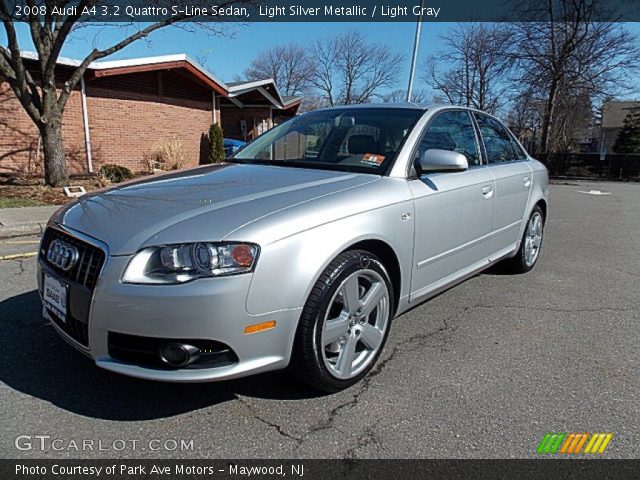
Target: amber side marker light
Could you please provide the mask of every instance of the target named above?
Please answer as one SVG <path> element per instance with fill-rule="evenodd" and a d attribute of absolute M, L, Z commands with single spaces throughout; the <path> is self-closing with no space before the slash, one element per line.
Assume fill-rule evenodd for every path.
<path fill-rule="evenodd" d="M 244 332 L 244 334 L 251 334 L 275 328 L 276 324 L 276 323 L 275 319 L 271 321 L 265 322 L 258 324 L 252 325 L 245 327 Z"/>

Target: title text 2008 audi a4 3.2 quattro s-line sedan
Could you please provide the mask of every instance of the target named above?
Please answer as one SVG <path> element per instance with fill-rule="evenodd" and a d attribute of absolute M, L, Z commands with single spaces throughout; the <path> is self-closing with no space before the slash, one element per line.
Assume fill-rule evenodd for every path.
<path fill-rule="evenodd" d="M 531 158 L 503 124 L 482 112 L 457 107 L 404 105 L 370 105 L 327 109 L 304 114 L 270 130 L 245 147 L 226 164 L 207 166 L 132 182 L 84 196 L 55 213 L 44 232 L 38 260 L 38 277 L 44 313 L 64 339 L 105 369 L 136 377 L 166 381 L 193 382 L 227 379 L 286 367 L 316 389 L 334 391 L 353 385 L 371 369 L 383 349 L 393 318 L 420 302 L 503 259 L 514 272 L 526 272 L 534 266 L 539 255 L 547 212 L 548 173 L 542 164 Z"/>

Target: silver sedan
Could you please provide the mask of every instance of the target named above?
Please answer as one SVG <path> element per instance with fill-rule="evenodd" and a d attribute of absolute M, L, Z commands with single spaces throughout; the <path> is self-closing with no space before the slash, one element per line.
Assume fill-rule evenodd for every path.
<path fill-rule="evenodd" d="M 44 314 L 64 339 L 108 371 L 160 381 L 197 382 L 227 379 L 285 367 L 316 389 L 332 392 L 351 386 L 367 374 L 381 354 L 393 319 L 412 307 L 497 262 L 520 274 L 531 270 L 539 257 L 547 215 L 548 173 L 543 165 L 529 156 L 509 130 L 496 118 L 478 111 L 451 106 L 375 105 L 330 108 L 305 114 L 272 129 L 242 149 L 228 162 L 135 181 L 89 194 L 62 208 L 51 218 L 40 245 L 38 279 Z"/>

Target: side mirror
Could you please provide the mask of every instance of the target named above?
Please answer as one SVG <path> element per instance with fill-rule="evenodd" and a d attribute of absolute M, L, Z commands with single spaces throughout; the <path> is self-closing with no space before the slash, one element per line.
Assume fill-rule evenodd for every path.
<path fill-rule="evenodd" d="M 418 173 L 453 171 L 464 171 L 468 169 L 468 162 L 466 156 L 458 152 L 438 149 L 428 149 L 418 159 L 417 166 L 420 172 Z"/>

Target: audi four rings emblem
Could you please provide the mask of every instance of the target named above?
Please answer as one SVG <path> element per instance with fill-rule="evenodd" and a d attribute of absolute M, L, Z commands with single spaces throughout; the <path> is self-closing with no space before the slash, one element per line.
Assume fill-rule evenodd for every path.
<path fill-rule="evenodd" d="M 70 245 L 63 241 L 56 239 L 49 246 L 47 253 L 47 258 L 48 262 L 64 271 L 68 271 L 72 269 L 78 260 L 79 254 L 78 249 L 74 246 Z"/>

